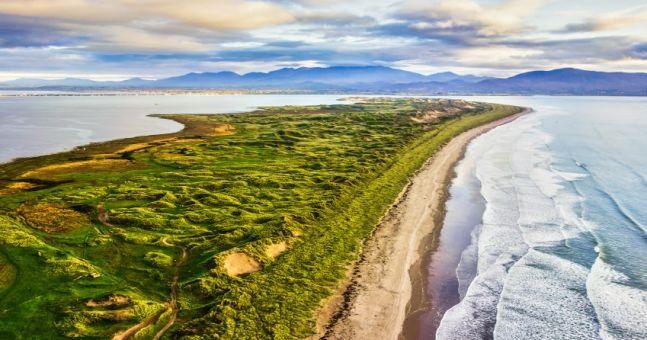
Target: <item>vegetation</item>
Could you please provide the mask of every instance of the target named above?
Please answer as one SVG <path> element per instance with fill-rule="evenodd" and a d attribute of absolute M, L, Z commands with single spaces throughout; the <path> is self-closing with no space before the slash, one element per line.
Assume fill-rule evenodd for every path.
<path fill-rule="evenodd" d="M 515 107 L 435 99 L 372 99 L 358 104 L 346 105 L 268 108 L 240 115 L 162 115 L 187 125 L 181 133 L 133 138 L 85 146 L 69 152 L 20 160 L 0 166 L 0 338 L 105 337 L 121 334 L 123 338 L 150 339 L 157 335 L 192 338 L 289 338 L 309 336 L 314 333 L 316 312 L 322 300 L 332 294 L 344 276 L 348 265 L 358 256 L 362 243 L 416 170 L 445 143 L 460 132 L 520 111 Z"/>

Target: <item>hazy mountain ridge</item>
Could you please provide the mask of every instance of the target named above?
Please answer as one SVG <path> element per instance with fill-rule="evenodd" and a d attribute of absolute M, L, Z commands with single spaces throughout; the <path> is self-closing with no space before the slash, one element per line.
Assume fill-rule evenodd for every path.
<path fill-rule="evenodd" d="M 155 80 L 136 78 L 120 81 L 97 81 L 75 78 L 69 78 L 58 80 L 22 79 L 0 83 L 0 88 L 9 89 L 52 89 L 63 88 L 149 89 L 153 88 L 166 89 L 186 89 L 297 90 L 323 91 L 391 93 L 440 94 L 448 93 L 521 94 L 570 94 L 593 95 L 647 95 L 647 73 L 601 72 L 567 68 L 545 71 L 534 71 L 523 73 L 507 78 L 494 78 L 469 75 L 460 75 L 450 72 L 435 73 L 427 76 L 413 72 L 381 66 L 336 66 L 323 68 L 284 68 L 269 72 L 255 72 L 240 74 L 231 71 L 194 73 Z"/>

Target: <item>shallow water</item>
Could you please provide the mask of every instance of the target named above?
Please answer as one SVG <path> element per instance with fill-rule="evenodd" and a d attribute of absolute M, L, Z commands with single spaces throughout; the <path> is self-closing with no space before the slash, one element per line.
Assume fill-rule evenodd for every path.
<path fill-rule="evenodd" d="M 474 236 L 469 245 L 450 240 L 443 246 L 463 249 L 453 278 L 460 302 L 446 312 L 436 333 L 438 339 L 544 339 L 548 338 L 579 339 L 647 339 L 647 212 L 645 205 L 647 198 L 647 98 L 573 97 L 487 97 L 478 99 L 533 107 L 536 112 L 485 134 L 471 143 L 458 170 L 459 176 L 450 191 L 471 189 L 472 198 L 454 195 L 448 203 L 447 223 L 440 236 L 458 228 L 470 228 Z M 480 221 L 454 222 L 461 212 L 451 206 L 465 208 L 466 200 L 483 200 L 485 209 Z M 431 259 L 430 273 L 444 265 Z M 461 171 L 469 176 L 461 180 Z"/>
<path fill-rule="evenodd" d="M 334 104 L 343 96 L 327 95 L 217 95 L 207 96 L 189 95 L 101 96 L 31 96 L 27 97 L 3 96 L 0 92 L 0 163 L 7 162 L 14 158 L 42 155 L 65 150 L 88 143 L 145 135 L 175 132 L 181 129 L 182 125 L 173 121 L 150 117 L 146 115 L 160 113 L 227 113 L 249 111 L 262 106 Z"/>

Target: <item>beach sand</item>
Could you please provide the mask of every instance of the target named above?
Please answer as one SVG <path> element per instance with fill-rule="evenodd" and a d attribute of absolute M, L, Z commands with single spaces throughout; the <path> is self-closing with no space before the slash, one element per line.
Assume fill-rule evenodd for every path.
<path fill-rule="evenodd" d="M 402 337 L 401 332 L 406 315 L 424 303 L 422 256 L 426 251 L 429 239 L 440 230 L 444 215 L 444 203 L 447 197 L 448 187 L 454 175 L 453 167 L 463 156 L 466 147 L 473 138 L 498 126 L 511 121 L 530 110 L 525 111 L 467 131 L 455 137 L 428 161 L 411 179 L 409 184 L 376 228 L 372 236 L 365 242 L 360 259 L 355 265 L 342 295 L 329 300 L 336 305 L 336 312 L 330 316 L 328 324 L 323 330 L 325 339 L 397 339 Z M 330 311 L 330 305 L 323 309 Z"/>

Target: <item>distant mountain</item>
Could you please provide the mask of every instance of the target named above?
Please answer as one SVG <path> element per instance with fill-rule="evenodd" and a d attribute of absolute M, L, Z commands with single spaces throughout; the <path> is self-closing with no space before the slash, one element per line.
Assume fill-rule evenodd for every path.
<path fill-rule="evenodd" d="M 492 79 L 479 82 L 474 89 L 480 92 L 493 93 L 532 93 L 555 94 L 583 94 L 606 95 L 647 95 L 647 73 L 599 72 L 568 68 L 563 68 L 549 71 L 535 71 L 524 73 L 505 79 Z"/>
<path fill-rule="evenodd" d="M 324 68 L 284 68 L 266 73 L 255 72 L 242 75 L 232 72 L 204 73 L 190 73 L 182 76 L 163 79 L 159 80 L 155 85 L 161 87 L 185 87 L 208 88 L 244 88 L 259 87 L 263 88 L 286 87 L 294 87 L 306 83 L 314 83 L 339 86 L 344 85 L 380 83 L 398 84 L 424 80 L 425 76 L 416 73 L 385 67 L 376 66 L 352 67 L 339 66 Z"/>
<path fill-rule="evenodd" d="M 535 71 L 522 73 L 512 77 L 502 79 L 496 78 L 485 79 L 474 83 L 468 83 L 460 81 L 449 81 L 440 83 L 435 81 L 404 84 L 391 87 L 390 90 L 397 93 L 436 94 L 450 93 L 461 94 L 537 94 L 560 95 L 618 95 L 647 96 L 647 73 L 600 72 L 583 70 L 571 68 L 565 68 L 547 71 Z"/>
<path fill-rule="evenodd" d="M 135 87 L 147 87 L 152 85 L 156 82 L 155 80 L 151 80 L 139 78 L 132 78 L 130 79 L 122 81 L 110 82 L 108 83 L 113 84 L 116 86 Z"/>
<path fill-rule="evenodd" d="M 167 88 L 199 88 L 222 89 L 251 88 L 285 88 L 298 89 L 302 88 L 315 89 L 337 89 L 341 87 L 365 87 L 371 84 L 402 84 L 432 80 L 437 81 L 435 77 L 441 77 L 450 80 L 463 79 L 468 82 L 478 77 L 472 76 L 461 76 L 451 73 L 436 74 L 428 77 L 417 73 L 380 66 L 335 66 L 323 68 L 319 67 L 313 68 L 284 68 L 265 73 L 259 72 L 253 72 L 242 75 L 227 71 L 221 72 L 189 73 L 184 75 L 156 80 L 147 80 L 136 78 L 118 82 L 99 82 L 73 78 L 57 80 L 21 79 L 0 83 L 0 87 L 9 88 L 55 87 L 144 87 Z"/>
<path fill-rule="evenodd" d="M 151 85 L 158 87 L 200 88 L 227 87 L 237 86 L 242 78 L 242 76 L 236 73 L 225 71 L 227 72 L 209 73 L 191 73 L 180 76 L 162 79 L 154 82 Z"/>
<path fill-rule="evenodd" d="M 467 83 L 477 83 L 477 82 L 489 79 L 494 79 L 490 77 L 482 77 L 471 75 L 459 75 L 455 73 L 451 72 L 440 72 L 442 73 L 437 73 L 429 75 L 425 78 L 429 81 L 442 83 L 451 82 L 457 82 L 459 81 Z"/>
<path fill-rule="evenodd" d="M 20 79 L 0 84 L 0 88 L 27 89 L 69 89 L 98 88 L 111 89 L 122 88 L 149 89 L 153 88 L 198 89 L 302 90 L 317 91 L 385 93 L 432 94 L 552 94 L 591 95 L 647 95 L 647 73 L 598 72 L 567 68 L 548 71 L 535 71 L 523 73 L 509 78 L 492 78 L 469 75 L 460 75 L 450 72 L 435 73 L 427 76 L 408 71 L 379 66 L 337 66 L 322 68 L 284 68 L 265 73 L 257 72 L 242 74 L 227 71 L 221 72 L 189 73 L 184 75 L 156 80 L 150 80 L 135 78 L 123 81 L 102 82 L 75 78 L 68 78 L 59 80 Z"/>

